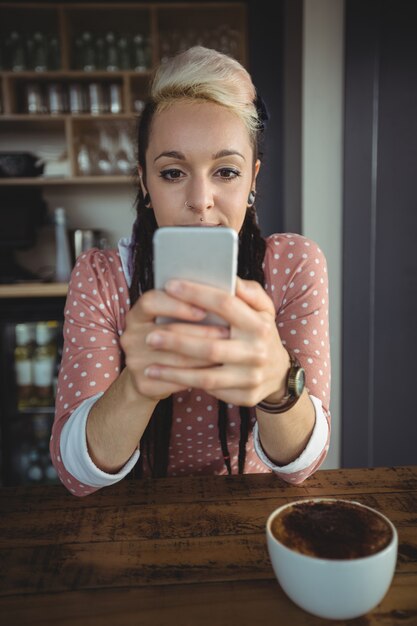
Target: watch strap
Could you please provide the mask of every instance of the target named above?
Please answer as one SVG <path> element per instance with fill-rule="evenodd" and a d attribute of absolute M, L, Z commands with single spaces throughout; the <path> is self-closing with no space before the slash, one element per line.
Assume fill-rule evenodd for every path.
<path fill-rule="evenodd" d="M 273 403 L 269 403 L 264 401 L 259 402 L 256 406 L 261 410 L 266 413 L 273 414 L 278 414 L 286 412 L 294 406 L 298 401 L 300 396 L 285 396 L 282 402 L 278 404 Z"/>
<path fill-rule="evenodd" d="M 264 401 L 260 402 L 255 406 L 265 413 L 274 414 L 278 414 L 286 412 L 296 404 L 301 396 L 301 394 L 297 395 L 295 394 L 287 393 L 279 403 L 271 403 Z M 290 358 L 291 364 L 288 373 L 286 386 L 288 391 L 290 385 L 290 380 L 294 375 L 294 370 L 301 368 L 301 366 L 297 358 L 290 354 Z"/>

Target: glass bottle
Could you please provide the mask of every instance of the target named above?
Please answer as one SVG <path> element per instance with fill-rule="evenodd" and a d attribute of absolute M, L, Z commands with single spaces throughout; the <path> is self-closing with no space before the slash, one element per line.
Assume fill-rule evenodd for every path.
<path fill-rule="evenodd" d="M 118 40 L 117 43 L 119 54 L 120 69 L 124 70 L 129 70 L 131 67 L 131 63 L 130 44 L 129 39 L 127 35 L 121 35 Z"/>
<path fill-rule="evenodd" d="M 51 430 L 51 422 L 50 415 L 46 414 L 39 414 L 34 417 L 32 422 L 33 426 L 33 448 L 36 452 L 38 457 L 38 463 L 42 472 L 42 481 L 46 483 L 57 483 L 57 474 L 52 464 L 49 449 L 49 441 Z"/>
<path fill-rule="evenodd" d="M 8 53 L 9 59 L 9 64 L 13 72 L 14 71 L 24 71 L 26 68 L 26 61 L 25 46 L 20 34 L 18 31 L 12 31 L 9 38 L 7 42 Z"/>
<path fill-rule="evenodd" d="M 93 168 L 90 153 L 86 144 L 81 144 L 78 151 L 77 156 L 78 171 L 80 175 L 87 176 L 91 175 L 93 172 Z"/>
<path fill-rule="evenodd" d="M 115 71 L 119 70 L 119 54 L 114 33 L 112 32 L 108 32 L 105 37 L 106 43 L 106 71 Z"/>
<path fill-rule="evenodd" d="M 146 55 L 144 37 L 140 34 L 136 34 L 133 39 L 133 62 L 135 71 L 145 71 L 147 67 Z"/>
<path fill-rule="evenodd" d="M 36 31 L 33 36 L 33 62 L 34 70 L 38 72 L 45 71 L 48 69 L 48 58 L 47 43 L 44 34 L 39 31 Z"/>
<path fill-rule="evenodd" d="M 33 399 L 33 356 L 32 341 L 30 325 L 25 323 L 15 325 L 15 332 L 16 344 L 14 352 L 14 361 L 17 391 L 17 401 L 18 411 L 31 406 Z"/>
<path fill-rule="evenodd" d="M 95 40 L 96 61 L 96 65 L 98 70 L 106 70 L 106 51 L 104 37 L 98 36 Z"/>
<path fill-rule="evenodd" d="M 12 463 L 13 465 L 13 473 L 18 480 L 19 484 L 24 484 L 22 483 L 28 482 L 27 476 L 27 472 L 30 465 L 30 454 L 32 450 L 31 446 L 29 441 L 23 440 L 20 446 L 14 451 Z"/>
<path fill-rule="evenodd" d="M 34 68 L 34 43 L 33 36 L 29 34 L 26 38 L 25 42 L 26 52 L 26 60 L 27 58 L 26 69 L 29 70 L 33 70 Z"/>
<path fill-rule="evenodd" d="M 51 406 L 53 403 L 53 381 L 56 357 L 55 334 L 54 328 L 49 322 L 38 322 L 36 325 L 36 345 L 33 357 L 34 386 L 38 406 Z"/>
<path fill-rule="evenodd" d="M 95 48 L 93 40 L 92 35 L 89 31 L 85 31 L 82 35 L 82 49 L 81 54 L 82 58 L 81 61 L 82 69 L 85 71 L 92 71 L 96 70 L 96 57 Z"/>
<path fill-rule="evenodd" d="M 28 459 L 28 467 L 26 471 L 26 476 L 27 482 L 32 483 L 41 483 L 43 479 L 43 471 L 39 454 L 36 448 L 34 448 L 29 452 Z"/>
<path fill-rule="evenodd" d="M 148 37 L 144 40 L 145 61 L 146 68 L 148 69 L 153 66 L 152 65 L 152 48 L 151 39 L 152 38 Z"/>
<path fill-rule="evenodd" d="M 123 112 L 122 94 L 122 88 L 121 84 L 117 83 L 111 83 L 108 85 L 109 103 L 109 107 L 110 113 L 114 114 L 118 114 Z"/>
<path fill-rule="evenodd" d="M 48 70 L 59 70 L 61 66 L 60 53 L 60 48 L 59 44 L 58 37 L 51 35 L 48 40 L 47 46 L 48 60 Z"/>
<path fill-rule="evenodd" d="M 55 267 L 55 278 L 56 282 L 68 282 L 70 277 L 72 268 L 70 248 L 67 229 L 67 225 L 65 209 L 61 207 L 57 207 L 54 212 L 55 230 L 56 258 Z"/>
<path fill-rule="evenodd" d="M 119 129 L 119 144 L 118 149 L 115 155 L 115 159 L 117 170 L 124 175 L 131 175 L 134 161 L 134 152 L 132 143 L 129 137 L 129 130 L 127 124 L 120 124 Z"/>

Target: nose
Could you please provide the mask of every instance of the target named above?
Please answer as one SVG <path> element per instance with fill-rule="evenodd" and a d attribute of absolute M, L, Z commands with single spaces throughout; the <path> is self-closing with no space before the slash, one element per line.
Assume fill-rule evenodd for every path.
<path fill-rule="evenodd" d="M 213 208 L 214 204 L 213 192 L 211 186 L 208 181 L 199 179 L 192 182 L 187 189 L 187 196 L 185 202 L 185 206 L 196 213 L 203 213 L 207 210 Z"/>

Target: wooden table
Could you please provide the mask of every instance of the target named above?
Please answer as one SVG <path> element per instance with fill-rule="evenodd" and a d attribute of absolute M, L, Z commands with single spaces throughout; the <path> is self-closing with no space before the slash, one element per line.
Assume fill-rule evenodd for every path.
<path fill-rule="evenodd" d="M 196 477 L 135 481 L 127 480 L 82 499 L 71 496 L 62 486 L 0 489 L 0 621 L 3 626 L 35 625 L 166 626 L 254 626 L 259 625 L 306 626 L 330 623 L 310 615 L 297 607 L 283 593 L 275 579 L 266 549 L 265 522 L 270 512 L 283 503 L 307 496 L 336 496 L 359 501 L 377 508 L 391 518 L 399 532 L 399 554 L 396 573 L 390 590 L 380 605 L 371 613 L 348 624 L 394 626 L 417 624 L 417 467 L 319 471 L 299 487 L 284 485 L 275 475 L 253 475 L 222 477 Z"/>

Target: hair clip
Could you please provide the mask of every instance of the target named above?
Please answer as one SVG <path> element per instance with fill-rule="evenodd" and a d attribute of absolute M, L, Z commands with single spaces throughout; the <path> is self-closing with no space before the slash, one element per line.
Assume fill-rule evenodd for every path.
<path fill-rule="evenodd" d="M 258 94 L 254 102 L 257 112 L 259 123 L 259 130 L 263 132 L 266 128 L 270 117 L 265 103 L 261 96 Z"/>

